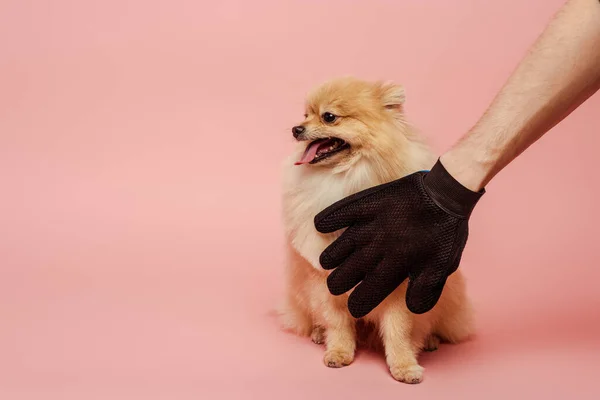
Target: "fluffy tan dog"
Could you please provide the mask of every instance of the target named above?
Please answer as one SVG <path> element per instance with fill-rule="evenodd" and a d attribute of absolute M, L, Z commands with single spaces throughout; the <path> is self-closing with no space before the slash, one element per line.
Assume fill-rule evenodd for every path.
<path fill-rule="evenodd" d="M 324 364 L 330 367 L 343 367 L 353 361 L 357 344 L 357 321 L 373 327 L 384 348 L 387 363 L 394 378 L 400 382 L 419 383 L 423 378 L 423 369 L 416 361 L 420 350 L 435 350 L 441 340 L 453 343 L 466 339 L 472 333 L 472 313 L 470 303 L 465 292 L 465 284 L 460 269 L 450 276 L 438 304 L 430 312 L 420 315 L 410 314 L 405 303 L 406 281 L 381 304 L 361 321 L 355 320 L 347 311 L 347 294 L 335 297 L 329 293 L 326 282 L 329 272 L 320 267 L 319 255 L 342 231 L 330 236 L 317 232 L 312 222 L 316 214 L 333 203 L 358 191 L 394 180 L 416 171 L 432 168 L 436 158 L 405 120 L 403 109 L 405 95 L 402 87 L 392 83 L 371 83 L 352 78 L 338 78 L 315 88 L 308 96 L 304 121 L 291 130 L 298 143 L 296 151 L 286 160 L 284 170 L 283 194 L 284 223 L 289 253 L 286 269 L 287 294 L 279 315 L 285 328 L 303 336 L 311 336 L 315 343 L 325 343 Z"/>

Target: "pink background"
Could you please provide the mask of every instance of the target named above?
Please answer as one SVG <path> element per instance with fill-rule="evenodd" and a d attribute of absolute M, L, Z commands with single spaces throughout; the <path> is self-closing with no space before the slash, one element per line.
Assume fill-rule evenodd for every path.
<path fill-rule="evenodd" d="M 599 216 L 596 205 L 600 187 L 596 171 L 600 100 L 597 95 L 498 176 L 473 216 L 472 235 L 462 263 L 480 314 L 477 340 L 458 346 L 446 346 L 421 358 L 427 374 L 422 385 L 410 386 L 392 381 L 382 358 L 361 352 L 352 366 L 336 371 L 322 366 L 322 348 L 280 331 L 269 311 L 282 291 L 282 243 L 279 218 L 279 165 L 292 146 L 290 127 L 302 118 L 304 93 L 322 80 L 348 73 L 368 79 L 392 79 L 406 85 L 409 120 L 422 129 L 439 152 L 446 148 L 474 123 L 561 1 L 392 0 L 348 1 L 215 1 L 209 6 L 200 1 L 41 1 L 4 0 L 0 10 L 0 399 L 271 399 L 457 398 L 462 399 L 529 398 L 534 395 L 588 399 L 600 397 L 597 374 L 600 367 Z"/>

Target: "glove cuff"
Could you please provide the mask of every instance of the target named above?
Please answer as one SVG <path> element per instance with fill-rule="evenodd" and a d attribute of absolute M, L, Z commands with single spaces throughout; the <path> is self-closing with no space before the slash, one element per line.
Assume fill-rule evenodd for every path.
<path fill-rule="evenodd" d="M 454 178 L 450 174 L 441 163 L 439 159 L 429 172 L 425 174 L 423 180 L 425 188 L 432 199 L 444 210 L 461 218 L 469 218 L 470 215 L 478 201 L 485 192 L 483 188 L 479 192 L 475 192 L 465 187 Z"/>

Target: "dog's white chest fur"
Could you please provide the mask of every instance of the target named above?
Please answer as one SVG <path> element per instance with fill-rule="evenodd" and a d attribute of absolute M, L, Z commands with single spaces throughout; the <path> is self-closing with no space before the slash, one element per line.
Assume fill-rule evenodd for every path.
<path fill-rule="evenodd" d="M 326 235 L 317 232 L 314 226 L 314 216 L 327 207 L 349 195 L 372 186 L 373 177 L 368 168 L 358 163 L 349 171 L 333 172 L 329 169 L 316 168 L 309 166 L 293 166 L 294 156 L 285 162 L 283 188 L 284 192 L 283 205 L 284 223 L 288 239 L 297 252 L 318 270 L 322 271 L 319 261 L 320 254 L 342 231 Z"/>

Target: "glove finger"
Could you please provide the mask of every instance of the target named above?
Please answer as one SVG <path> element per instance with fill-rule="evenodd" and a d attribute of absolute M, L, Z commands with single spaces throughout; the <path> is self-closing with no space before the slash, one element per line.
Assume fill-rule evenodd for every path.
<path fill-rule="evenodd" d="M 367 205 L 369 196 L 386 189 L 391 186 L 395 186 L 401 184 L 404 180 L 403 179 L 372 187 L 353 194 L 334 203 L 317 214 L 314 219 L 314 224 L 317 230 L 322 233 L 331 233 L 353 224 L 355 222 L 368 217 L 373 212 Z"/>
<path fill-rule="evenodd" d="M 375 186 L 358 192 L 344 198 L 326 208 L 316 215 L 314 219 L 314 223 L 317 230 L 322 233 L 330 233 L 348 226 L 361 219 L 369 217 L 375 210 L 370 207 L 369 201 L 369 197 L 375 194 L 395 187 L 396 190 L 404 185 L 412 185 L 415 179 L 421 172 L 415 172 L 400 179 Z"/>
<path fill-rule="evenodd" d="M 422 314 L 428 312 L 437 304 L 442 293 L 447 279 L 447 275 L 444 269 L 439 268 L 435 269 L 431 267 L 425 267 L 420 274 L 409 280 L 406 296 L 406 303 L 409 310 L 415 314 Z"/>
<path fill-rule="evenodd" d="M 366 272 L 365 266 L 373 265 L 367 254 L 364 250 L 359 250 L 350 254 L 345 261 L 330 274 L 327 279 L 327 285 L 329 290 L 332 295 L 340 295 L 350 290 L 358 284 L 364 279 Z"/>
<path fill-rule="evenodd" d="M 315 216 L 314 221 L 315 228 L 322 233 L 331 233 L 349 226 L 361 220 L 365 219 L 370 211 L 359 202 L 345 202 L 343 198 L 342 203 L 335 203 L 322 211 Z"/>
<path fill-rule="evenodd" d="M 356 250 L 356 245 L 353 239 L 355 235 L 353 233 L 350 229 L 348 229 L 322 252 L 319 260 L 322 267 L 326 270 L 334 269 L 352 254 L 352 252 Z"/>
<path fill-rule="evenodd" d="M 349 310 L 353 317 L 357 318 L 361 318 L 368 314 L 386 299 L 408 276 L 408 272 L 405 266 L 382 262 L 371 274 L 370 272 L 349 296 L 348 305 Z"/>

